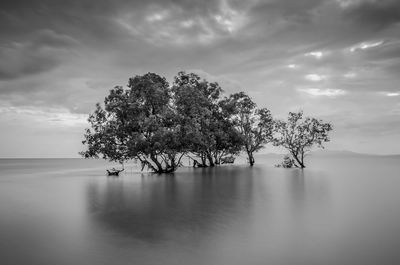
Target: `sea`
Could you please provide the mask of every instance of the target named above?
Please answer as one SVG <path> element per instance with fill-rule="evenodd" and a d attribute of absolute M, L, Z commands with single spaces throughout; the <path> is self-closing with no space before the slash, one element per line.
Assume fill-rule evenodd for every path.
<path fill-rule="evenodd" d="M 100 160 L 68 159 L 0 159 L 0 265 L 98 265 L 105 264 L 170 265 L 174 264 L 201 265 L 371 265 L 400 264 L 400 156 L 374 156 L 351 154 L 312 155 L 306 159 L 307 169 L 287 169 L 273 167 L 282 158 L 272 155 L 258 155 L 254 167 L 249 167 L 243 159 L 232 165 L 225 165 L 213 168 L 182 167 L 175 174 L 157 175 L 141 171 L 136 163 L 127 164 L 119 177 L 105 175 L 105 169 L 120 166 Z"/>

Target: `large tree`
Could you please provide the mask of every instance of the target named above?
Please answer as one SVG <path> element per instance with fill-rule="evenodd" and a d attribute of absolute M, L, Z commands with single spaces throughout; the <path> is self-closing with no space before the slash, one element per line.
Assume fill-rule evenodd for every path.
<path fill-rule="evenodd" d="M 273 140 L 273 136 L 274 122 L 271 114 L 269 110 L 265 108 L 257 109 L 256 105 L 248 95 L 243 92 L 239 92 L 231 95 L 227 98 L 221 101 L 221 106 L 224 111 L 225 115 L 231 119 L 236 128 L 239 132 L 242 138 L 242 142 L 243 148 L 247 155 L 249 164 L 253 166 L 255 162 L 254 153 L 258 151 Z"/>
<path fill-rule="evenodd" d="M 176 170 L 184 153 L 184 147 L 181 141 L 182 132 L 178 117 L 172 107 L 171 89 L 165 78 L 153 73 L 149 73 L 142 76 L 130 77 L 127 90 L 120 86 L 115 87 L 105 99 L 104 108 L 97 104 L 94 113 L 90 115 L 89 120 L 91 128 L 86 130 L 84 143 L 87 147 L 86 151 L 80 153 L 85 157 L 97 157 L 101 156 L 105 159 L 122 162 L 131 159 L 137 159 L 142 163 L 142 168 L 147 167 L 151 170 L 158 173 L 168 173 Z"/>
<path fill-rule="evenodd" d="M 306 155 L 315 144 L 318 147 L 323 148 L 323 143 L 330 141 L 328 133 L 333 129 L 331 124 L 317 119 L 308 117 L 304 118 L 302 110 L 299 112 L 289 112 L 288 119 L 287 121 L 283 121 L 279 120 L 275 122 L 277 135 L 275 135 L 274 144 L 277 146 L 282 146 L 287 149 L 294 160 L 296 167 L 305 168 L 304 159 Z"/>
<path fill-rule="evenodd" d="M 202 166 L 214 166 L 220 164 L 221 158 L 226 155 L 239 153 L 240 147 L 240 137 L 230 121 L 223 116 L 219 103 L 221 99 L 222 90 L 218 83 L 210 83 L 193 73 L 179 72 L 175 78 L 173 86 L 174 100 L 177 112 L 179 116 L 184 136 L 182 140 L 187 148 L 193 156 L 191 156 L 197 165 Z"/>

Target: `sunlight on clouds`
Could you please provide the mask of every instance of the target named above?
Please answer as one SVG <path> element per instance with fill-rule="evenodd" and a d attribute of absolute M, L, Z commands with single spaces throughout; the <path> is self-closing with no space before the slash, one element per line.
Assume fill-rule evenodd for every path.
<path fill-rule="evenodd" d="M 147 16 L 146 19 L 149 22 L 156 22 L 164 20 L 168 16 L 169 12 L 164 10 L 164 11 L 157 13 L 152 14 Z"/>
<path fill-rule="evenodd" d="M 326 76 L 322 75 L 314 74 L 309 74 L 305 76 L 305 80 L 306 78 L 307 80 L 316 82 L 321 81 L 326 79 Z"/>
<path fill-rule="evenodd" d="M 220 15 L 216 15 L 215 18 L 218 23 L 224 27 L 227 31 L 232 32 L 234 29 L 233 21 L 227 17 L 224 17 Z"/>
<path fill-rule="evenodd" d="M 305 56 L 309 56 L 314 57 L 317 59 L 321 59 L 325 54 L 326 56 L 326 53 L 321 51 L 314 51 L 312 52 L 306 53 Z"/>
<path fill-rule="evenodd" d="M 334 97 L 344 95 L 346 94 L 346 91 L 339 89 L 327 89 L 311 88 L 307 88 L 305 89 L 298 89 L 298 91 L 308 94 L 312 96 L 321 96 Z"/>
<path fill-rule="evenodd" d="M 291 69 L 295 69 L 299 67 L 298 65 L 294 64 L 290 64 L 286 66 Z"/>
<path fill-rule="evenodd" d="M 340 7 L 344 8 L 348 8 L 354 6 L 359 5 L 364 2 L 370 2 L 372 3 L 377 1 L 375 0 L 336 0 L 336 2 L 338 2 L 340 6 Z"/>
<path fill-rule="evenodd" d="M 357 74 L 353 72 L 347 72 L 349 73 L 345 73 L 343 76 L 343 77 L 348 78 L 353 78 L 357 76 Z"/>
<path fill-rule="evenodd" d="M 400 96 L 400 93 L 398 92 L 389 92 L 384 94 L 389 97 L 393 97 Z"/>
<path fill-rule="evenodd" d="M 350 46 L 350 51 L 353 52 L 360 50 L 365 50 L 371 48 L 377 47 L 383 44 L 385 42 L 381 40 L 382 41 L 368 42 L 363 42 L 355 45 L 351 47 Z"/>
<path fill-rule="evenodd" d="M 245 16 L 243 12 L 240 12 L 235 10 L 231 8 L 226 0 L 222 0 L 221 3 L 220 13 L 214 16 L 214 17 L 217 22 L 222 28 L 230 33 L 232 33 L 240 28 L 244 24 L 245 20 Z"/>
<path fill-rule="evenodd" d="M 8 116 L 12 118 L 16 116 L 19 119 L 33 121 L 39 123 L 51 123 L 55 122 L 59 125 L 64 126 L 79 126 L 87 124 L 88 115 L 84 114 L 79 114 L 71 113 L 65 109 L 59 109 L 51 108 L 43 109 L 32 107 L 16 107 L 11 106 L 7 107 L 0 107 L 0 114 L 4 117 Z"/>
<path fill-rule="evenodd" d="M 247 13 L 250 9 L 251 5 L 247 3 L 245 7 L 239 9 L 232 7 L 230 1 L 223 0 L 219 2 L 219 7 L 202 15 L 201 10 L 194 9 L 187 12 L 179 6 L 173 5 L 162 7 L 155 6 L 150 10 L 144 14 L 144 19 L 140 19 L 141 15 L 134 13 L 127 13 L 121 14 L 115 20 L 121 27 L 129 32 L 134 37 L 138 37 L 156 46 L 168 44 L 181 46 L 185 45 L 196 44 L 206 45 L 214 42 L 222 38 L 236 34 L 247 23 L 248 19 Z"/>
<path fill-rule="evenodd" d="M 193 43 L 207 44 L 210 43 L 218 37 L 218 35 L 208 22 L 199 17 L 191 19 L 188 19 L 181 21 L 172 15 L 166 17 L 156 16 L 152 15 L 145 20 L 149 23 L 136 23 L 134 16 L 127 15 L 116 19 L 117 23 L 123 28 L 129 32 L 132 36 L 141 38 L 147 42 L 157 46 L 163 46 L 167 44 L 178 45 L 187 45 Z"/>
<path fill-rule="evenodd" d="M 360 2 L 360 0 L 336 0 L 336 2 L 341 6 L 339 7 L 346 8 L 355 4 L 356 3 Z"/>

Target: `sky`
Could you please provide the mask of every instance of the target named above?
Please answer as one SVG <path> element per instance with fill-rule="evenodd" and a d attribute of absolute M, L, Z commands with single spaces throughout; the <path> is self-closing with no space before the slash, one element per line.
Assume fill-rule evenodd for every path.
<path fill-rule="evenodd" d="M 400 1 L 396 0 L 178 0 L 112 0 L 71 0 L 67 1 L 55 0 L 1 0 L 0 5 L 0 157 L 78 157 L 78 152 L 84 149 L 81 143 L 89 114 L 98 102 L 102 102 L 110 89 L 117 85 L 126 85 L 130 77 L 152 72 L 165 76 L 170 83 L 179 71 L 194 72 L 210 81 L 217 81 L 227 94 L 241 91 L 247 92 L 259 106 L 268 108 L 276 118 L 285 119 L 289 111 L 303 110 L 306 116 L 317 117 L 335 126 L 326 149 L 378 154 L 400 154 Z"/>

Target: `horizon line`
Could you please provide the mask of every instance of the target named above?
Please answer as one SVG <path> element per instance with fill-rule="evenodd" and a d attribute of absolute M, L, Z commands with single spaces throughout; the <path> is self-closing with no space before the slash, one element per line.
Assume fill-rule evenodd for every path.
<path fill-rule="evenodd" d="M 400 156 L 400 153 L 388 153 L 384 154 L 374 153 L 366 153 L 358 152 L 347 150 L 337 150 L 333 149 L 331 150 L 324 149 L 320 150 L 315 150 L 310 152 L 309 154 L 310 154 L 318 152 L 322 152 L 326 151 L 328 153 L 327 154 L 336 152 L 343 153 L 350 153 L 354 155 L 373 156 Z M 69 157 L 65 156 L 67 157 L 0 157 L 0 159 L 93 159 L 106 160 L 108 159 L 98 158 L 85 158 L 77 156 L 75 157 Z M 269 152 L 267 153 L 258 153 L 254 155 L 285 155 L 286 153 Z"/>

